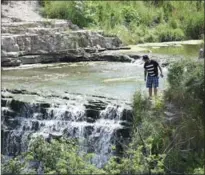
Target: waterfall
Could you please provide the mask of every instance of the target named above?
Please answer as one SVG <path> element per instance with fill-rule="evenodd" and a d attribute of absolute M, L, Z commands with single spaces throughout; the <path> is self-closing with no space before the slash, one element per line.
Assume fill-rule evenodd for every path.
<path fill-rule="evenodd" d="M 111 156 L 116 154 L 118 149 L 112 150 L 113 146 L 120 147 L 118 141 L 126 140 L 126 138 L 122 138 L 123 132 L 130 132 L 124 125 L 126 118 L 125 114 L 127 110 L 123 105 L 111 104 L 113 103 L 107 104 L 103 107 L 99 107 L 100 103 L 97 102 L 99 108 L 94 108 L 90 104 L 88 110 L 88 105 L 82 104 L 49 104 L 35 104 L 20 102 L 22 103 L 13 100 L 9 103 L 4 103 L 5 107 L 2 108 L 2 122 L 3 128 L 2 135 L 3 139 L 2 148 L 2 154 L 9 156 L 15 156 L 27 150 L 29 142 L 33 136 L 34 137 L 41 135 L 46 139 L 57 138 L 61 137 L 76 138 L 78 141 L 80 152 L 90 153 L 94 153 L 92 160 L 93 164 L 100 168 L 104 166 Z M 12 117 L 8 111 L 14 111 L 14 115 Z"/>

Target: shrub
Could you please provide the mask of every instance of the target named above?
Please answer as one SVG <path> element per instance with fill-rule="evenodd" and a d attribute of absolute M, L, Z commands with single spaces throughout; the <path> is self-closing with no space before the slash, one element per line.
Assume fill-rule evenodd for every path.
<path fill-rule="evenodd" d="M 182 30 L 178 28 L 177 29 L 173 29 L 169 27 L 169 26 L 165 24 L 166 25 L 161 24 L 163 25 L 159 25 L 156 27 L 156 31 L 155 34 L 159 37 L 159 41 L 163 42 L 170 41 L 177 41 L 182 40 L 186 37 L 185 36 Z"/>
<path fill-rule="evenodd" d="M 190 15 L 190 17 L 184 21 L 186 21 L 185 27 L 185 31 L 186 35 L 190 38 L 197 39 L 201 39 L 201 35 L 204 34 L 204 14 L 200 12 L 196 13 L 194 14 L 196 15 Z"/>
<path fill-rule="evenodd" d="M 204 70 L 203 65 L 199 62 L 194 61 L 190 60 L 186 60 L 173 63 L 169 68 L 168 81 L 170 86 L 165 94 L 166 99 L 168 96 L 168 101 L 175 105 L 177 110 L 181 114 L 178 114 L 179 123 L 174 127 L 179 128 L 178 131 L 175 131 L 175 142 L 174 149 L 170 152 L 170 156 L 165 159 L 170 168 L 176 171 L 185 172 L 192 172 L 193 169 L 197 167 L 202 167 L 203 165 L 202 161 L 204 160 L 203 156 L 204 148 L 204 144 L 202 141 L 205 136 L 203 131 L 204 129 L 204 92 Z M 183 152 L 180 150 L 187 150 L 187 152 Z"/>
<path fill-rule="evenodd" d="M 33 140 L 29 146 L 29 150 L 16 158 L 10 160 L 2 166 L 3 173 L 22 174 L 31 174 L 31 172 L 36 173 L 37 169 L 31 167 L 29 168 L 31 162 L 37 162 L 42 165 L 42 168 L 45 174 L 102 174 L 106 172 L 97 168 L 90 163 L 91 156 L 88 154 L 83 154 L 81 158 L 78 153 L 78 148 L 75 143 L 71 140 L 66 139 L 56 140 L 51 140 L 51 143 L 45 141 L 43 137 L 38 137 Z"/>
<path fill-rule="evenodd" d="M 54 1 L 54 2 L 45 3 L 45 7 L 43 13 L 44 16 L 48 16 L 50 18 L 54 18 L 71 20 L 74 24 L 76 24 L 80 27 L 85 27 L 89 25 L 89 23 L 92 23 L 93 21 L 93 20 L 90 15 L 86 8 L 86 4 L 85 2 L 75 1 L 68 1 L 70 2 L 62 1 L 57 1 L 59 2 Z"/>

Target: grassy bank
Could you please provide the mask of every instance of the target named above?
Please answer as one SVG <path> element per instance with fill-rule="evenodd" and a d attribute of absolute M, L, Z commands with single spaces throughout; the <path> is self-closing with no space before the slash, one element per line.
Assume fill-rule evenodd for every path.
<path fill-rule="evenodd" d="M 202 39 L 204 31 L 204 1 L 184 1 L 101 1 L 103 2 L 95 1 L 68 1 L 70 2 L 62 1 L 40 1 L 43 6 L 42 13 L 44 17 L 53 18 L 68 19 L 79 26 L 90 29 L 103 29 L 107 35 L 117 35 L 126 44 L 133 44 L 147 42 L 153 42 L 176 41 L 188 39 Z"/>

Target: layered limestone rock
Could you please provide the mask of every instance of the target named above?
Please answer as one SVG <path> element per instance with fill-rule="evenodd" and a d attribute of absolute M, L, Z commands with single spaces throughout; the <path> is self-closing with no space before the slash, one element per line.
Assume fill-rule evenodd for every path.
<path fill-rule="evenodd" d="M 2 23 L 2 29 L 1 48 L 2 60 L 1 62 L 2 66 L 17 66 L 21 64 L 26 64 L 43 63 L 63 61 L 85 61 L 101 59 L 95 55 L 90 52 L 97 53 L 103 51 L 107 49 L 115 49 L 120 47 L 123 43 L 116 37 L 107 37 L 103 36 L 103 32 L 101 31 L 80 30 L 77 26 L 72 24 L 70 21 L 62 20 L 46 20 L 42 21 L 28 22 L 24 22 Z"/>

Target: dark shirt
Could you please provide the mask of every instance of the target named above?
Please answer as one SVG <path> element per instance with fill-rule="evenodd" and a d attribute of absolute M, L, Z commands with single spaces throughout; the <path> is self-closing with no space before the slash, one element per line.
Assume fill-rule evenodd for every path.
<path fill-rule="evenodd" d="M 158 68 L 159 64 L 155 61 L 154 60 L 150 60 L 150 61 L 145 63 L 144 65 L 144 69 L 148 72 L 148 76 L 158 76 Z"/>

